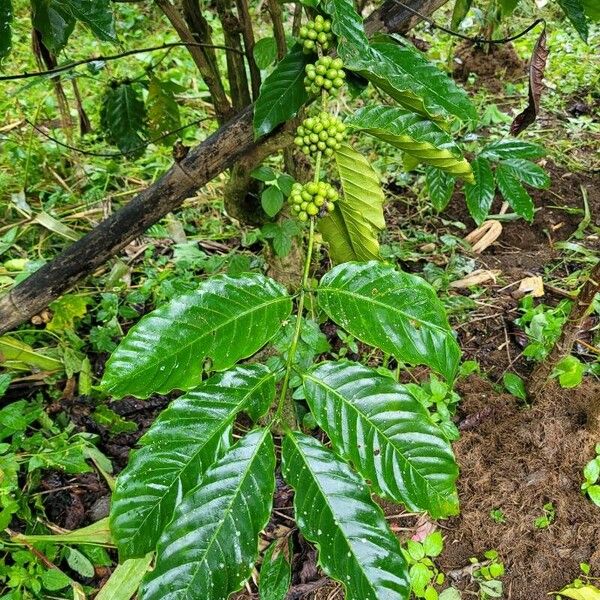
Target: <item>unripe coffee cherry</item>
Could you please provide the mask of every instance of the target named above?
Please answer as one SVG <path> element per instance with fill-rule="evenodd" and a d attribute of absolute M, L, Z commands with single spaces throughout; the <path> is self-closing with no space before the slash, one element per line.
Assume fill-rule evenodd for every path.
<path fill-rule="evenodd" d="M 314 20 L 308 21 L 305 26 L 302 26 L 299 31 L 299 37 L 302 44 L 304 53 L 308 54 L 314 52 L 318 44 L 324 50 L 328 50 L 334 42 L 334 37 L 331 31 L 331 21 L 327 20 L 321 15 L 317 15 Z"/>
<path fill-rule="evenodd" d="M 346 126 L 336 117 L 326 112 L 321 112 L 316 116 L 305 119 L 302 124 L 297 128 L 294 142 L 304 153 L 308 155 L 317 151 L 322 151 L 326 156 L 330 156 L 341 147 L 341 143 L 345 138 Z"/>
<path fill-rule="evenodd" d="M 308 218 L 317 216 L 322 217 L 331 212 L 335 209 L 335 203 L 339 198 L 338 193 L 333 186 L 325 182 L 311 182 L 304 185 L 298 183 L 294 183 L 289 199 L 292 210 L 300 221 L 307 221 Z M 310 200 L 304 200 L 308 196 Z"/>
<path fill-rule="evenodd" d="M 304 80 L 305 88 L 309 94 L 319 94 L 323 89 L 332 94 L 335 95 L 338 89 L 344 85 L 345 73 L 343 69 L 344 64 L 342 60 L 338 58 L 334 59 L 328 56 L 320 57 L 314 64 L 308 64 L 305 68 L 306 76 Z"/>

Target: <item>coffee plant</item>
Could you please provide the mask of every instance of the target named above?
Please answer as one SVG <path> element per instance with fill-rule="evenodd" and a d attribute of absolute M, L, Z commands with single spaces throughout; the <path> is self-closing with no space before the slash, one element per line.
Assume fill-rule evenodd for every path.
<path fill-rule="evenodd" d="M 448 436 L 409 387 L 399 383 L 392 374 L 349 360 L 314 361 L 318 354 L 305 340 L 320 338 L 314 318 L 329 319 L 348 335 L 395 357 L 400 364 L 427 366 L 440 375 L 451 389 L 460 361 L 460 351 L 436 292 L 422 279 L 381 262 L 376 232 L 384 227 L 382 189 L 373 167 L 345 139 L 348 132 L 364 132 L 391 144 L 449 176 L 474 182 L 471 167 L 446 129 L 449 118 L 472 120 L 475 112 L 466 95 L 413 49 L 388 36 L 367 42 L 361 20 L 349 0 L 325 0 L 312 21 L 300 30 L 300 39 L 263 83 L 254 114 L 255 133 L 261 137 L 305 107 L 309 114 L 296 129 L 295 143 L 314 163 L 313 181 L 292 184 L 288 210 L 307 228 L 302 285 L 293 295 L 276 281 L 261 274 L 217 275 L 143 317 L 129 332 L 108 361 L 101 387 L 115 398 L 183 391 L 154 422 L 118 479 L 111 511 L 111 528 L 122 561 L 156 551 L 156 566 L 142 582 L 141 599 L 226 598 L 245 584 L 258 558 L 258 536 L 270 519 L 277 470 L 294 490 L 296 523 L 303 536 L 316 546 L 322 571 L 343 584 L 349 600 L 408 599 L 411 589 L 408 562 L 372 494 L 439 518 L 458 514 L 458 499 L 455 484 L 458 472 Z M 341 121 L 330 93 L 346 81 L 347 73 L 373 82 L 403 106 L 366 106 Z M 274 558 L 271 548 L 261 567 L 261 594 L 269 585 L 285 588 L 290 577 L 283 557 Z M 315 284 L 311 274 L 317 229 L 326 243 L 335 266 Z M 328 437 L 329 445 L 304 433 L 299 426 L 299 410 Z M 330 43 L 339 57 L 322 55 Z M 319 105 L 313 116 L 311 102 Z"/>

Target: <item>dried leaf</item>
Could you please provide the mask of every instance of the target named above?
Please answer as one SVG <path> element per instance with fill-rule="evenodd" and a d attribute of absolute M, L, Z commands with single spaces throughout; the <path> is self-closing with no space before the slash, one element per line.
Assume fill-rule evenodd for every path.
<path fill-rule="evenodd" d="M 546 43 L 546 31 L 544 27 L 534 47 L 530 61 L 529 68 L 529 101 L 527 106 L 520 114 L 516 116 L 511 125 L 510 133 L 516 136 L 534 122 L 538 114 L 539 110 L 540 100 L 543 88 L 543 80 L 546 63 L 549 52 Z"/>
<path fill-rule="evenodd" d="M 499 270 L 491 270 L 477 269 L 466 277 L 452 282 L 448 286 L 459 289 L 467 288 L 484 283 L 491 280 L 495 282 L 497 277 L 502 272 Z"/>
<path fill-rule="evenodd" d="M 496 220 L 489 220 L 484 222 L 481 226 L 474 230 L 464 238 L 466 241 L 472 245 L 471 251 L 479 255 L 481 253 L 497 239 L 502 234 L 502 224 Z"/>
<path fill-rule="evenodd" d="M 512 294 L 513 297 L 517 299 L 527 295 L 534 297 L 540 297 L 544 295 L 544 286 L 542 277 L 538 276 L 530 276 L 532 277 L 527 277 L 521 280 L 519 287 Z"/>

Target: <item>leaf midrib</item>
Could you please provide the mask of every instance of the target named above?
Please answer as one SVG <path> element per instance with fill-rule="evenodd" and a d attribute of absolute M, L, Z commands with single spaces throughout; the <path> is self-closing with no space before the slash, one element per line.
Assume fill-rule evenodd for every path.
<path fill-rule="evenodd" d="M 173 471 L 177 474 L 169 485 L 165 493 L 161 495 L 144 517 L 139 527 L 134 530 L 137 534 L 145 524 L 150 516 L 164 500 L 172 488 L 179 480 L 181 474 L 196 458 L 216 437 L 220 437 L 227 426 L 229 426 L 238 413 L 243 410 L 244 407 L 257 388 L 263 385 L 267 376 L 265 376 L 252 388 L 248 392 L 232 409 L 231 413 L 224 419 L 222 419 L 220 425 L 225 425 L 225 428 L 221 427 L 213 432 L 190 458 L 181 469 Z M 273 376 L 269 372 L 268 377 Z"/>
<path fill-rule="evenodd" d="M 307 468 L 310 472 L 313 480 L 319 491 L 332 516 L 336 514 L 327 500 L 328 496 L 322 488 L 315 473 L 311 468 L 308 460 L 307 460 L 305 455 L 301 450 L 293 434 L 286 437 L 291 440 L 296 450 Z M 350 543 L 344 531 L 344 539 L 354 558 L 354 561 L 363 575 L 365 580 L 375 594 L 376 590 L 373 587 L 369 578 L 362 567 L 362 561 L 358 560 L 354 548 Z M 335 517 L 333 520 L 335 525 Z"/>
<path fill-rule="evenodd" d="M 238 496 L 243 483 L 245 482 L 255 461 L 258 456 L 258 452 L 262 447 L 268 433 L 269 433 L 269 429 L 264 429 L 261 439 L 257 443 L 252 458 L 248 461 L 248 465 L 240 479 L 240 484 L 235 490 L 231 497 L 231 499 L 223 513 L 223 517 L 218 526 L 213 533 L 196 567 L 190 580 L 190 584 L 184 588 L 186 593 L 186 595 L 200 568 L 206 559 L 206 555 L 223 527 L 226 519 L 230 514 L 235 500 Z"/>
<path fill-rule="evenodd" d="M 326 287 L 320 287 L 316 289 L 317 293 L 323 292 L 328 293 L 334 293 L 343 294 L 387 309 L 395 312 L 410 321 L 418 323 L 425 326 L 433 328 L 442 333 L 449 334 L 449 330 L 438 325 L 409 314 L 397 308 L 379 301 L 351 291 L 328 286 Z"/>
<path fill-rule="evenodd" d="M 427 489 L 431 489 L 435 494 L 433 495 L 440 497 L 444 500 L 441 492 L 431 485 L 425 476 L 414 466 L 397 446 L 392 439 L 387 436 L 380 428 L 376 426 L 370 418 L 359 410 L 355 405 L 348 401 L 335 389 L 327 385 L 321 380 L 315 378 L 309 374 L 304 374 L 303 378 L 312 380 L 316 384 L 327 390 L 340 399 L 343 404 L 351 408 L 356 414 L 364 419 L 372 428 L 378 432 L 381 436 L 395 451 L 409 468 L 412 471 L 423 481 Z M 371 397 L 373 394 L 369 394 Z"/>
<path fill-rule="evenodd" d="M 175 352 L 168 354 L 169 357 L 183 353 L 192 346 L 205 338 L 213 335 L 233 322 L 253 313 L 280 302 L 285 302 L 289 300 L 289 296 L 281 296 L 267 302 L 254 306 L 250 309 L 237 314 L 233 317 L 228 319 L 205 333 L 195 338 L 191 341 L 178 348 Z M 139 373 L 144 373 L 151 370 L 162 362 L 162 360 L 153 361 L 149 363 L 144 367 L 136 370 L 137 377 L 139 380 Z M 194 329 L 202 330 L 193 323 L 186 323 Z M 111 361 L 109 360 L 107 367 L 111 366 Z M 166 319 L 166 317 L 161 316 L 161 318 Z"/>

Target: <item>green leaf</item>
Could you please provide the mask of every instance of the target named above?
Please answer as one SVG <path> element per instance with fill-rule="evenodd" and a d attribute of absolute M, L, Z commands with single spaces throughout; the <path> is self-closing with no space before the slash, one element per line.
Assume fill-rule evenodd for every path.
<path fill-rule="evenodd" d="M 470 8 L 471 8 L 472 0 L 455 0 L 455 2 L 451 19 L 451 29 L 456 30 L 460 24 L 464 19 L 467 15 Z"/>
<path fill-rule="evenodd" d="M 94 577 L 95 573 L 94 566 L 87 557 L 75 548 L 67 548 L 66 560 L 70 568 L 72 569 L 83 577 L 88 578 Z"/>
<path fill-rule="evenodd" d="M 83 317 L 87 311 L 87 307 L 90 302 L 89 298 L 83 295 L 67 294 L 50 304 L 50 308 L 53 314 L 52 320 L 46 326 L 47 330 L 61 333 L 68 329 L 73 330 L 75 327 L 75 321 Z"/>
<path fill-rule="evenodd" d="M 221 600 L 242 587 L 251 572 L 258 553 L 258 536 L 269 520 L 275 484 L 275 456 L 273 440 L 268 429 L 257 429 L 243 438 L 206 472 L 200 484 L 185 496 L 174 512 L 173 519 L 165 530 L 159 542 L 155 569 L 145 578 L 140 595 L 140 600 L 177 600 L 187 598 L 207 600 Z"/>
<path fill-rule="evenodd" d="M 364 31 L 362 18 L 356 11 L 352 0 L 324 0 L 321 4 L 323 11 L 331 17 L 332 27 L 332 31 L 336 35 L 338 44 L 337 50 L 339 55 L 347 66 L 349 66 L 361 60 L 365 52 L 369 52 L 369 43 Z"/>
<path fill-rule="evenodd" d="M 57 591 L 63 589 L 71 584 L 71 579 L 63 572 L 57 568 L 52 568 L 43 572 L 41 578 L 41 583 L 46 590 L 53 591 Z"/>
<path fill-rule="evenodd" d="M 556 366 L 553 372 L 553 376 L 558 377 L 559 383 L 562 388 L 573 388 L 580 385 L 585 371 L 585 365 L 576 357 L 569 355 L 562 359 Z"/>
<path fill-rule="evenodd" d="M 476 183 L 470 184 L 465 184 L 465 193 L 466 201 L 469 212 L 477 224 L 479 225 L 487 218 L 494 198 L 496 185 L 493 172 L 489 162 L 486 158 L 479 156 L 473 160 L 471 164 Z"/>
<path fill-rule="evenodd" d="M 335 454 L 321 445 L 316 439 L 297 432 L 291 432 L 284 437 L 282 453 L 282 472 L 285 479 L 295 490 L 294 504 L 297 524 L 304 537 L 317 546 L 320 565 L 326 574 L 344 584 L 346 600 L 408 600 L 410 592 L 406 562 L 401 553 L 397 539 L 392 534 L 380 508 L 372 502 L 367 484 Z"/>
<path fill-rule="evenodd" d="M 586 464 L 584 468 L 583 473 L 585 479 L 587 483 L 593 484 L 597 482 L 600 477 L 600 458 L 597 458 L 590 461 Z"/>
<path fill-rule="evenodd" d="M 275 559 L 273 555 L 277 544 L 274 542 L 270 546 L 265 554 L 260 571 L 259 590 L 259 596 L 260 600 L 285 600 L 288 592 L 291 581 L 291 566 L 281 552 Z"/>
<path fill-rule="evenodd" d="M 550 177 L 544 169 L 529 160 L 513 158 L 514 159 L 509 159 L 503 160 L 501 164 L 511 170 L 514 175 L 522 182 L 536 188 L 547 189 L 550 185 Z"/>
<path fill-rule="evenodd" d="M 458 472 L 451 447 L 439 428 L 431 422 L 428 411 L 411 395 L 406 387 L 368 367 L 346 361 L 322 363 L 303 375 L 305 397 L 318 424 L 327 434 L 337 452 L 354 465 L 356 469 L 371 485 L 378 495 L 406 505 L 409 510 L 427 511 L 435 518 L 458 514 L 458 500 L 455 484 Z"/>
<path fill-rule="evenodd" d="M 500 163 L 496 170 L 496 181 L 501 194 L 517 214 L 532 222 L 534 215 L 534 204 L 532 199 L 515 175 L 512 169 Z"/>
<path fill-rule="evenodd" d="M 533 159 L 542 157 L 546 155 L 546 150 L 541 146 L 533 143 L 520 140 L 510 139 L 504 139 L 488 144 L 480 153 L 481 157 L 494 161 L 506 159 L 517 158 Z"/>
<path fill-rule="evenodd" d="M 111 0 L 50 0 L 51 3 L 61 4 L 71 15 L 75 19 L 87 25 L 97 38 L 107 41 L 117 41 L 114 25 L 114 20 L 111 5 Z"/>
<path fill-rule="evenodd" d="M 378 36 L 371 46 L 371 52 L 365 52 L 361 60 L 354 65 L 348 65 L 386 92 L 402 105 L 415 112 L 436 119 L 445 119 L 452 115 L 465 122 L 477 120 L 477 113 L 466 92 L 455 84 L 452 79 L 430 62 L 417 50 L 412 45 L 396 43 L 396 39 L 388 36 Z"/>
<path fill-rule="evenodd" d="M 153 553 L 148 553 L 145 557 L 127 560 L 123 563 L 118 565 L 95 598 L 95 600 L 129 600 L 136 592 L 142 580 L 152 561 Z"/>
<path fill-rule="evenodd" d="M 277 57 L 277 47 L 275 39 L 273 36 L 260 39 L 256 42 L 253 48 L 253 57 L 258 68 L 262 70 L 267 68 L 274 63 Z"/>
<path fill-rule="evenodd" d="M 460 350 L 448 323 L 443 305 L 430 285 L 420 277 L 396 270 L 390 265 L 372 261 L 367 263 L 348 263 L 335 267 L 322 278 L 317 290 L 319 305 L 331 319 L 361 341 L 380 348 L 403 362 L 411 364 L 426 364 L 441 373 L 450 381 L 456 376 L 460 359 Z"/>
<path fill-rule="evenodd" d="M 504 386 L 509 393 L 518 398 L 522 400 L 527 400 L 527 394 L 524 381 L 521 377 L 513 373 L 508 372 L 503 375 L 503 382 Z"/>
<path fill-rule="evenodd" d="M 145 129 L 146 115 L 146 109 L 141 97 L 133 84 L 127 83 L 121 83 L 109 88 L 104 95 L 101 111 L 101 123 L 108 141 L 116 145 L 122 153 L 138 157 L 144 150 L 144 138 L 142 134 Z"/>
<path fill-rule="evenodd" d="M 74 29 L 75 23 L 79 21 L 88 26 L 95 36 L 102 40 L 111 41 L 116 41 L 113 15 L 110 0 L 31 0 L 32 10 L 32 24 L 41 33 L 44 44 L 50 51 L 57 55 L 66 45 L 68 40 Z"/>
<path fill-rule="evenodd" d="M 587 42 L 589 31 L 587 20 L 582 0 L 557 0 L 565 15 L 571 23 L 584 42 Z"/>
<path fill-rule="evenodd" d="M 397 147 L 422 162 L 436 167 L 455 176 L 463 177 L 468 181 L 472 181 L 473 177 L 470 165 L 464 158 L 460 149 L 451 136 L 442 130 L 434 123 L 418 115 L 400 108 L 374 105 L 370 105 L 361 109 L 344 121 L 351 128 L 364 131 Z"/>
<path fill-rule="evenodd" d="M 248 274 L 237 277 L 221 275 L 202 282 L 195 291 L 174 298 L 164 306 L 144 316 L 127 334 L 108 361 L 101 385 L 102 389 L 115 397 L 130 395 L 143 398 L 155 392 L 166 393 L 174 389 L 190 389 L 199 384 L 202 376 L 202 363 L 207 358 L 211 359 L 211 369 L 216 371 L 225 370 L 241 359 L 251 356 L 273 337 L 291 312 L 292 306 L 291 298 L 280 284 L 260 274 Z"/>
<path fill-rule="evenodd" d="M 9 336 L 2 336 L 0 339 L 0 363 L 4 367 L 9 367 L 11 363 L 21 363 L 31 368 L 46 371 L 54 371 L 61 370 L 63 366 L 61 362 L 55 358 L 46 355 L 39 351 L 37 351 L 27 344 Z"/>
<path fill-rule="evenodd" d="M 455 179 L 444 171 L 436 167 L 428 166 L 425 171 L 426 175 L 426 181 L 427 191 L 432 204 L 437 212 L 443 211 L 447 206 L 452 196 L 455 185 Z"/>
<path fill-rule="evenodd" d="M 283 205 L 284 199 L 282 191 L 276 185 L 270 185 L 265 188 L 261 195 L 261 205 L 266 214 L 270 217 L 274 217 L 281 209 Z"/>
<path fill-rule="evenodd" d="M 255 104 L 253 125 L 255 137 L 260 137 L 269 133 L 278 125 L 285 122 L 294 116 L 298 110 L 307 100 L 308 96 L 304 86 L 305 67 L 311 59 L 308 55 L 304 54 L 300 45 L 296 45 L 276 66 L 272 73 L 262 83 L 259 96 Z"/>
<path fill-rule="evenodd" d="M 443 549 L 443 539 L 442 535 L 440 531 L 434 531 L 428 535 L 423 542 L 423 545 L 425 553 L 428 557 L 434 558 L 440 555 Z"/>
<path fill-rule="evenodd" d="M 595 505 L 600 507 L 600 485 L 593 485 L 589 487 L 588 487 L 586 491 L 588 495 L 591 500 Z"/>
<path fill-rule="evenodd" d="M 337 263 L 353 260 L 364 260 L 377 259 L 379 255 L 378 231 L 385 227 L 383 212 L 384 197 L 379 178 L 365 157 L 346 144 L 342 144 L 341 148 L 335 153 L 335 157 L 343 189 L 343 195 L 337 203 L 336 211 L 327 217 L 320 220 L 319 227 L 325 241 L 330 244 L 330 255 L 333 261 Z"/>
<path fill-rule="evenodd" d="M 597 2 L 597 0 L 583 0 L 584 11 L 587 17 L 591 20 L 596 21 L 600 21 L 600 3 Z"/>
<path fill-rule="evenodd" d="M 0 0 L 0 64 L 5 57 L 9 54 L 12 47 L 12 34 L 11 30 L 13 19 L 13 15 L 12 0 Z"/>
<path fill-rule="evenodd" d="M 502 14 L 504 18 L 511 15 L 514 11 L 520 0 L 500 0 L 500 6 Z"/>
<path fill-rule="evenodd" d="M 41 33 L 43 44 L 54 54 L 58 54 L 66 45 L 70 36 L 74 29 L 75 25 L 75 19 L 68 9 L 68 2 L 64 3 L 56 0 L 31 0 L 32 20 L 33 27 Z"/>
<path fill-rule="evenodd" d="M 148 124 L 150 134 L 153 139 L 176 130 L 181 127 L 181 123 L 179 109 L 172 87 L 166 84 L 153 75 L 151 75 L 148 90 L 147 104 Z M 156 142 L 166 145 L 172 145 L 176 138 L 174 134 L 169 136 L 162 137 Z"/>
<path fill-rule="evenodd" d="M 161 413 L 147 433 L 140 440 L 141 448 L 133 453 L 128 465 L 118 478 L 112 502 L 111 527 L 122 559 L 144 556 L 148 551 L 153 550 L 162 531 L 171 518 L 179 498 L 195 486 L 204 472 L 229 444 L 229 430 L 239 412 L 246 411 L 254 417 L 262 415 L 275 397 L 274 375 L 264 365 L 254 364 L 237 367 L 212 377 L 196 389 L 174 400 L 166 410 Z"/>

